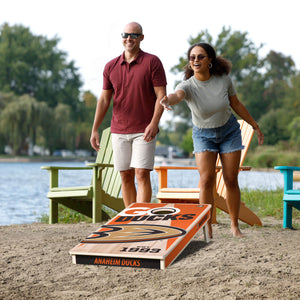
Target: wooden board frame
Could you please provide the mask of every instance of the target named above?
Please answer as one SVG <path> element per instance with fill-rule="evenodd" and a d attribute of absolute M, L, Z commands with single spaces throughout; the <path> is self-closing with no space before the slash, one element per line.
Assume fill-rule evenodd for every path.
<path fill-rule="evenodd" d="M 144 203 L 134 203 L 120 213 L 89 236 L 81 241 L 81 243 L 70 250 L 70 253 L 74 264 L 86 264 L 128 267 L 145 268 L 164 269 L 170 265 L 186 247 L 197 232 L 203 228 L 205 242 L 209 242 L 207 227 L 207 222 L 210 217 L 211 205 L 186 204 Z"/>

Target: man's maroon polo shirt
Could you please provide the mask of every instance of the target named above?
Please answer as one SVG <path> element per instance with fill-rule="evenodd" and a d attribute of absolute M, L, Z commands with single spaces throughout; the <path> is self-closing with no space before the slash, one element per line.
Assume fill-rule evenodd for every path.
<path fill-rule="evenodd" d="M 165 86 L 167 83 L 164 69 L 162 64 L 158 57 L 140 50 L 136 59 L 129 64 L 124 59 L 124 54 L 110 61 L 105 67 L 104 72 L 103 89 L 106 90 L 114 89 L 113 102 L 113 114 L 111 124 L 111 132 L 123 134 L 136 133 L 144 132 L 145 129 L 150 122 L 153 116 L 156 98 L 154 87 L 161 86 Z"/>

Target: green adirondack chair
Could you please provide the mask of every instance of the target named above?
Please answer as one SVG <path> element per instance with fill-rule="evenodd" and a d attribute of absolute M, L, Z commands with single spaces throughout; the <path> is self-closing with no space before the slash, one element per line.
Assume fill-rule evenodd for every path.
<path fill-rule="evenodd" d="M 49 191 L 47 195 L 49 199 L 49 224 L 58 223 L 58 204 L 61 204 L 93 219 L 93 224 L 111 218 L 103 209 L 103 205 L 117 212 L 119 212 L 124 209 L 123 199 L 120 197 L 121 183 L 120 173 L 113 168 L 113 153 L 112 149 L 110 128 L 108 128 L 103 131 L 100 144 L 101 148 L 98 153 L 95 163 L 88 163 L 86 167 L 70 167 L 44 166 L 40 168 L 47 170 L 50 174 L 50 178 Z M 58 187 L 59 177 L 59 170 L 85 170 L 90 168 L 92 171 L 92 178 L 91 185 L 87 186 L 71 187 Z"/>

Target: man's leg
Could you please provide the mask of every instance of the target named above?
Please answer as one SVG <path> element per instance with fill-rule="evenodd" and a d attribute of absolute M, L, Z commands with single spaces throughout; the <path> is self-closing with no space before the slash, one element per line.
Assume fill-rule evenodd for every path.
<path fill-rule="evenodd" d="M 136 202 L 136 197 L 135 176 L 135 171 L 134 169 L 130 169 L 125 171 L 120 171 L 121 178 L 122 182 L 122 188 L 121 186 L 123 200 L 124 202 L 125 207 L 127 207 L 131 204 L 135 202 Z"/>
<path fill-rule="evenodd" d="M 135 202 L 136 202 L 136 198 L 135 175 L 135 169 L 130 167 L 132 152 L 132 143 L 130 135 L 116 134 L 112 134 L 112 141 L 114 160 L 114 168 L 120 172 L 121 179 L 122 183 L 121 189 L 122 191 L 122 195 L 125 207 L 126 207 Z"/>
<path fill-rule="evenodd" d="M 154 139 L 149 142 L 145 141 L 142 134 L 141 134 L 135 138 L 133 142 L 131 167 L 135 168 L 135 174 L 137 182 L 137 202 L 143 203 L 147 203 L 151 202 L 152 192 L 151 182 L 150 175 L 150 171 L 153 170 L 155 149 L 156 143 L 156 139 Z"/>
<path fill-rule="evenodd" d="M 150 177 L 150 170 L 144 169 L 135 169 L 135 172 L 137 180 L 138 187 L 137 198 L 137 202 L 143 203 L 147 203 L 151 202 L 152 192 L 151 182 Z"/>

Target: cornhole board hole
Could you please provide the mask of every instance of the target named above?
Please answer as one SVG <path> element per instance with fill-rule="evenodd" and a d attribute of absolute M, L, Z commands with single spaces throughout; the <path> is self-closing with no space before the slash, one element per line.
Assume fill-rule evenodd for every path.
<path fill-rule="evenodd" d="M 203 227 L 204 237 L 208 243 L 207 223 L 210 217 L 210 205 L 188 204 L 141 203 L 134 203 L 122 211 L 112 219 L 78 244 L 70 252 L 74 264 L 83 264 L 146 268 L 164 269 L 170 265 L 189 243 L 195 234 Z"/>

